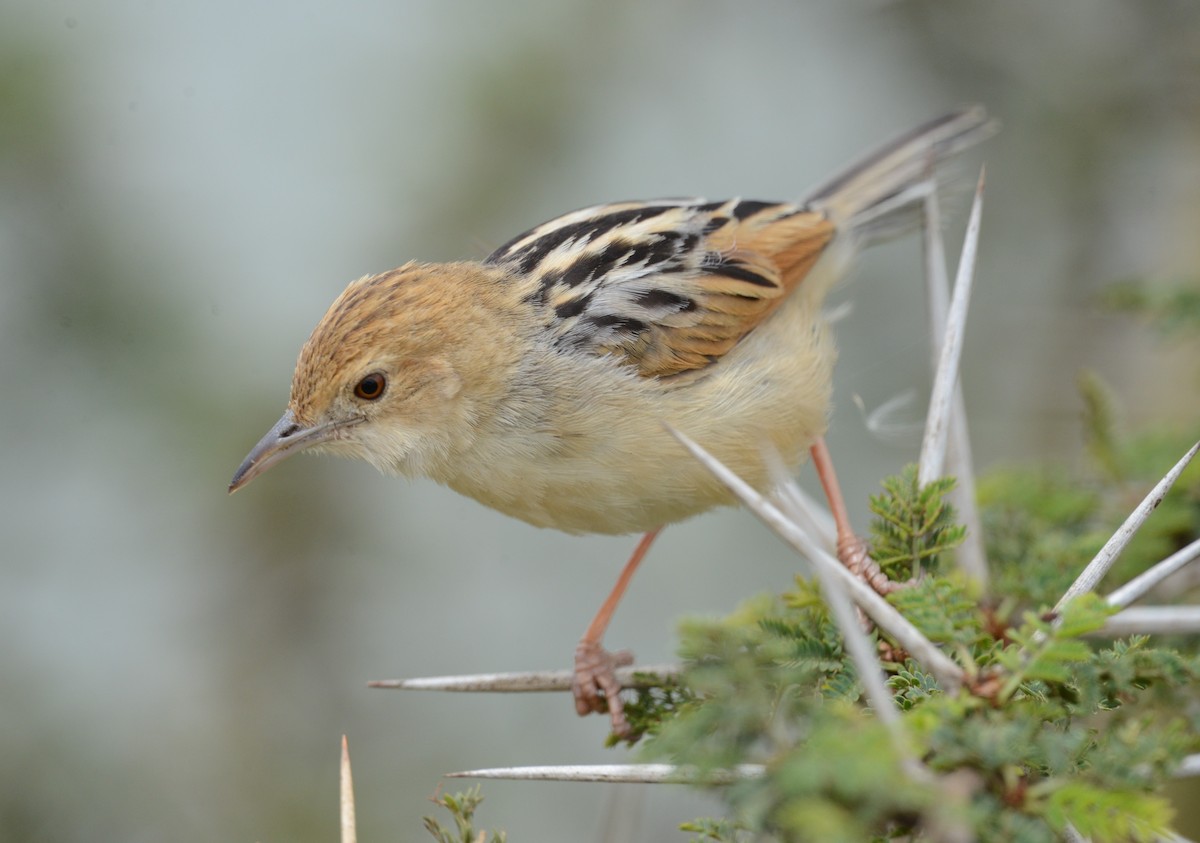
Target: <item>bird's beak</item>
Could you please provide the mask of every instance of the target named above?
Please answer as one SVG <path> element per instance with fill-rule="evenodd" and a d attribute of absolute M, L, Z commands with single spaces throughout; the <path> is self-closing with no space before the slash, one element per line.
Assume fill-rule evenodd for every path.
<path fill-rule="evenodd" d="M 230 494 L 237 491 L 275 464 L 300 451 L 335 439 L 344 428 L 357 423 L 360 419 L 331 422 L 305 427 L 298 424 L 290 408 L 253 448 L 234 474 L 228 489 Z"/>

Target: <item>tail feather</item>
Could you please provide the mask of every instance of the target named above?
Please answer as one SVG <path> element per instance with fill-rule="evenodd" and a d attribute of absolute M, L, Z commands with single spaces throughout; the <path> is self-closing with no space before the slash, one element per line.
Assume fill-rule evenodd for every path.
<path fill-rule="evenodd" d="M 938 163 L 994 134 L 999 126 L 981 106 L 970 106 L 944 115 L 915 128 L 862 159 L 811 193 L 807 201 L 808 207 L 825 212 L 839 228 L 852 230 L 858 237 L 869 240 L 878 239 L 903 226 L 903 211 L 910 208 L 926 194 L 934 168 Z"/>

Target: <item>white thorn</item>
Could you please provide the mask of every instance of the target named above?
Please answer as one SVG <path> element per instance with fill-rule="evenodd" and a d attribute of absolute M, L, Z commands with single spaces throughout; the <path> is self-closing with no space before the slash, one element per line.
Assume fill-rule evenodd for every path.
<path fill-rule="evenodd" d="M 342 738 L 340 772 L 340 813 L 341 843 L 356 843 L 356 825 L 355 806 L 351 768 L 347 737 L 343 734 Z"/>
<path fill-rule="evenodd" d="M 713 770 L 702 774 L 694 768 L 665 764 L 609 764 L 605 765 L 560 765 L 490 768 L 446 774 L 451 778 L 473 778 L 536 781 L 613 782 L 640 783 L 701 783 L 723 784 L 742 779 L 758 778 L 765 774 L 765 766 L 756 764 L 742 764 L 731 770 Z"/>
<path fill-rule="evenodd" d="M 1200 449 L 1198 441 L 1151 491 L 1107 542 L 1056 604 L 1054 611 L 1059 612 L 1067 601 L 1081 594 L 1093 590 L 1104 577 L 1133 536 L 1159 504 L 1182 472 Z"/>
<path fill-rule="evenodd" d="M 1200 559 L 1200 538 L 1147 570 L 1113 592 L 1108 596 L 1107 601 L 1110 605 L 1124 607 L 1129 605 L 1142 597 L 1167 578 L 1192 562 Z"/>
<path fill-rule="evenodd" d="M 955 553 L 956 562 L 966 575 L 982 588 L 987 588 L 988 568 L 982 536 L 982 521 L 976 500 L 975 476 L 961 380 L 957 380 L 953 392 L 953 401 L 950 411 L 949 436 L 944 473 L 955 477 L 958 483 L 949 497 L 966 529 L 964 540 Z M 926 283 L 933 369 L 936 374 L 941 344 L 946 332 L 949 291 L 944 244 L 941 234 L 941 218 L 937 192 L 932 190 L 925 200 L 925 249 Z"/>
<path fill-rule="evenodd" d="M 1200 633 L 1200 606 L 1148 606 L 1128 608 L 1114 615 L 1108 619 L 1103 628 L 1092 634 L 1095 637 L 1120 637 L 1142 634 L 1193 634 Z"/>
<path fill-rule="evenodd" d="M 836 525 L 832 515 L 824 506 L 800 487 L 789 475 L 786 467 L 776 451 L 767 448 L 764 455 L 774 486 L 770 496 L 790 518 L 811 535 L 816 536 L 824 549 L 831 553 L 836 553 L 837 537 Z"/>
<path fill-rule="evenodd" d="M 569 670 L 559 670 L 446 676 L 391 680 L 374 680 L 368 683 L 368 687 L 405 690 L 455 692 L 558 692 L 571 690 L 574 673 Z M 662 683 L 653 679 L 643 680 L 640 675 L 645 674 L 661 679 L 668 679 L 679 675 L 682 670 L 681 665 L 659 665 L 639 666 L 635 665 L 617 669 L 614 676 L 624 688 L 654 687 Z"/>
<path fill-rule="evenodd" d="M 949 424 L 963 341 L 969 297 L 974 275 L 979 236 L 985 173 L 981 171 L 965 237 L 954 289 L 947 318 L 946 328 L 931 396 L 919 466 L 919 481 L 921 485 L 927 485 L 942 474 L 947 446 Z"/>
<path fill-rule="evenodd" d="M 939 649 L 884 599 L 824 550 L 781 511 L 740 478 L 684 434 L 666 424 L 666 429 L 679 441 L 773 531 L 815 564 L 823 565 L 845 586 L 854 602 L 882 629 L 887 632 L 937 679 L 947 693 L 952 693 L 962 684 L 963 670 Z"/>

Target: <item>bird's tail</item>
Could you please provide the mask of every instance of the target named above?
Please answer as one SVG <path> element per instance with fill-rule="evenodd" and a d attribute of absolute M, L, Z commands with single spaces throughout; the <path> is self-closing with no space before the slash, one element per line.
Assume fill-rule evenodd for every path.
<path fill-rule="evenodd" d="M 945 114 L 910 131 L 863 158 L 811 193 L 807 200 L 808 207 L 823 211 L 840 229 L 852 231 L 860 244 L 885 238 L 909 228 L 913 215 L 909 213 L 931 188 L 933 171 L 940 162 L 994 134 L 999 126 L 981 106 L 971 106 Z"/>

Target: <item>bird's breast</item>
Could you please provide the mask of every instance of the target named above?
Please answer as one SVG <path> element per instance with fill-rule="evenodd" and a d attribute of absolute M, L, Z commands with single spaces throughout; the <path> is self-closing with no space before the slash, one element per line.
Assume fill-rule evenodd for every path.
<path fill-rule="evenodd" d="M 664 422 L 684 432 L 758 489 L 770 486 L 764 451 L 772 448 L 792 468 L 800 463 L 813 440 L 823 432 L 829 405 L 833 347 L 818 317 L 801 307 L 781 309 L 720 361 L 690 381 L 674 383 L 639 376 L 613 359 L 546 349 L 517 371 L 507 395 L 481 426 L 470 447 L 455 455 L 433 478 L 490 507 L 535 525 L 577 533 L 628 533 L 646 531 L 734 501 L 729 492 L 666 431 Z"/>

